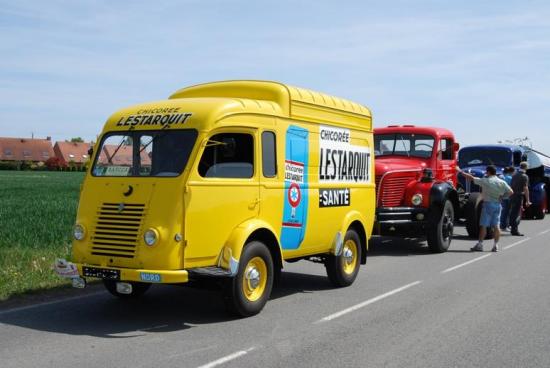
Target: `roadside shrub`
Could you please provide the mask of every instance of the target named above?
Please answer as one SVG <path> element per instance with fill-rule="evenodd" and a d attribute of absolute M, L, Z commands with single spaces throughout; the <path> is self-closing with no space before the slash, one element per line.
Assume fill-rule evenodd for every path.
<path fill-rule="evenodd" d="M 46 167 L 51 171 L 59 171 L 63 169 L 63 168 L 67 166 L 57 157 L 50 157 L 45 163 Z"/>
<path fill-rule="evenodd" d="M 21 162 L 17 161 L 0 161 L 0 170 L 20 170 L 21 168 Z"/>

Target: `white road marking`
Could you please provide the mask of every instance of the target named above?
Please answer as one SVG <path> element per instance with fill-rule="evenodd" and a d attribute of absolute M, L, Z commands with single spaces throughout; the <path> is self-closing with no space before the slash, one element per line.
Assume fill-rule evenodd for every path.
<path fill-rule="evenodd" d="M 251 351 L 255 349 L 255 347 L 251 347 L 250 349 L 238 351 L 234 353 L 221 358 L 206 364 L 199 367 L 197 368 L 212 368 L 223 364 L 230 361 L 238 358 L 247 354 Z"/>
<path fill-rule="evenodd" d="M 150 327 L 137 330 L 138 331 L 149 331 L 151 330 L 164 328 L 170 326 L 167 324 L 162 324 L 164 325 L 159 325 Z"/>
<path fill-rule="evenodd" d="M 412 287 L 422 283 L 422 281 L 416 281 L 406 285 L 383 294 L 348 308 L 325 317 L 315 322 L 316 323 L 320 323 L 330 321 L 337 318 L 367 306 L 388 297 L 398 293 Z"/>
<path fill-rule="evenodd" d="M 28 306 L 12 308 L 13 309 L 0 310 L 0 315 L 11 313 L 19 312 L 36 308 L 52 305 L 68 302 L 81 299 L 100 295 L 105 293 L 105 291 L 99 291 L 93 293 L 71 297 L 66 298 L 52 301 L 48 302 L 44 302 L 37 304 L 28 305 Z"/>
<path fill-rule="evenodd" d="M 515 246 L 525 242 L 531 239 L 531 238 L 528 237 L 524 239 L 517 242 L 511 244 L 503 248 L 503 250 L 506 250 L 511 248 Z"/>
<path fill-rule="evenodd" d="M 471 260 L 455 266 L 449 268 L 443 271 L 441 271 L 442 275 L 444 273 L 450 272 L 465 266 L 483 259 L 488 257 L 492 255 L 492 253 L 490 253 L 485 255 L 484 255 Z"/>
<path fill-rule="evenodd" d="M 537 236 L 543 235 L 549 232 L 550 232 L 550 229 L 543 231 L 538 233 Z"/>

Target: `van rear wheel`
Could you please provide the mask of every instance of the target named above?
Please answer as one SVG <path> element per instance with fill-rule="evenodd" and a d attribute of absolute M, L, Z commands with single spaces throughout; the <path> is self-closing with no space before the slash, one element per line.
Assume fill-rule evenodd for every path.
<path fill-rule="evenodd" d="M 346 232 L 344 240 L 342 252 L 340 256 L 330 255 L 325 259 L 325 265 L 328 277 L 332 284 L 338 287 L 343 287 L 351 285 L 356 278 L 359 270 L 361 255 L 361 244 L 360 239 L 356 231 L 351 229 Z"/>
<path fill-rule="evenodd" d="M 242 317 L 248 317 L 257 314 L 262 310 L 270 296 L 274 280 L 274 267 L 272 257 L 270 252 L 266 245 L 259 241 L 252 241 L 246 245 L 241 255 L 239 263 L 239 268 L 236 276 L 228 280 L 224 290 L 224 298 L 229 311 Z"/>

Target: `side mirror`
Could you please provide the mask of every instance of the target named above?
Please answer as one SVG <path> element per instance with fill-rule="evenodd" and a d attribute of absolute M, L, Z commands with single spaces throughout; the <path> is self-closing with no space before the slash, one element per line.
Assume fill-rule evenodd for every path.
<path fill-rule="evenodd" d="M 453 145 L 453 149 L 455 152 L 459 151 L 460 147 L 459 143 L 455 142 Z"/>
<path fill-rule="evenodd" d="M 93 154 L 93 147 L 90 147 L 87 152 L 89 157 L 91 157 Z"/>

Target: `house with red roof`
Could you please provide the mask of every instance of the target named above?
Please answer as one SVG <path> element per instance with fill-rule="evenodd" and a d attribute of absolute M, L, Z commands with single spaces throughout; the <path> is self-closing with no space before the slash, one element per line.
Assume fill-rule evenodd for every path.
<path fill-rule="evenodd" d="M 88 153 L 89 149 L 93 147 L 93 143 L 79 142 L 73 142 L 59 141 L 54 144 L 53 150 L 55 155 L 59 160 L 62 166 L 67 166 L 71 163 L 79 167 L 86 163 L 89 159 L 89 155 Z"/>
<path fill-rule="evenodd" d="M 52 146 L 51 138 L 49 137 L 45 139 L 25 138 L 14 138 L 0 137 L 0 161 L 9 161 L 32 162 L 36 163 L 39 162 L 44 162 L 50 158 L 55 156 Z"/>

